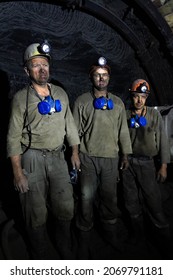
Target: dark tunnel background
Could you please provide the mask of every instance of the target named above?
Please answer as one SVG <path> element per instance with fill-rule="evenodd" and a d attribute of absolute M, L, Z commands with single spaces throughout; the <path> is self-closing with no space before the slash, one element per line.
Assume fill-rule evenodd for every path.
<path fill-rule="evenodd" d="M 165 128 L 170 141 L 172 162 L 168 167 L 168 178 L 166 184 L 160 186 L 163 198 L 164 208 L 172 230 L 173 224 L 173 177 L 172 173 L 173 151 L 173 36 L 171 28 L 165 20 L 154 3 L 160 1 L 141 1 L 111 0 L 79 1 L 0 1 L 0 82 L 1 86 L 0 135 L 0 164 L 1 168 L 0 179 L 0 224 L 1 236 L 0 259 L 7 259 L 28 258 L 25 248 L 25 235 L 23 231 L 21 213 L 17 194 L 14 190 L 12 172 L 10 163 L 6 156 L 6 136 L 11 100 L 16 91 L 29 82 L 23 70 L 23 52 L 28 45 L 34 42 L 41 42 L 46 38 L 50 44 L 52 57 L 51 70 L 51 81 L 63 87 L 67 92 L 71 106 L 78 95 L 90 89 L 91 85 L 88 76 L 89 67 L 102 55 L 106 58 L 112 72 L 109 90 L 120 97 L 128 108 L 129 104 L 129 88 L 133 80 L 137 78 L 147 79 L 151 85 L 151 94 L 148 101 L 148 105 L 157 106 L 162 114 L 165 124 Z M 97 251 L 103 248 L 102 240 L 98 239 L 93 254 L 93 259 L 102 258 L 120 258 L 108 247 L 104 247 L 103 253 L 99 257 Z M 137 258 L 148 258 L 159 259 L 163 256 L 151 245 L 150 254 L 133 254 L 134 248 L 130 248 L 131 254 L 122 257 Z M 15 249 L 19 243 L 24 250 L 19 253 Z M 119 192 L 121 197 L 121 183 L 119 183 Z M 68 148 L 65 156 L 69 159 Z M 125 234 L 125 230 L 122 226 L 122 234 Z M 98 236 L 94 236 L 95 243 Z M 124 202 L 120 201 L 121 208 Z M 14 244 L 14 236 L 17 240 Z M 77 201 L 77 190 L 76 192 L 76 203 Z M 172 1 L 166 1 L 166 4 Z"/>

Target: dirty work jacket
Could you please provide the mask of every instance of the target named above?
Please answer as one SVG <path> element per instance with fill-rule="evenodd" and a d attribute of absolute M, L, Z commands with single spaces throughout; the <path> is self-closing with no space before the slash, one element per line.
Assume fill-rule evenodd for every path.
<path fill-rule="evenodd" d="M 73 113 L 74 119 L 77 127 L 81 142 L 80 147 L 80 151 L 91 156 L 109 158 L 113 158 L 118 157 L 119 151 L 123 154 L 129 154 L 132 152 L 131 148 L 131 144 L 124 105 L 120 98 L 115 95 L 108 93 L 108 98 L 111 98 L 114 104 L 114 108 L 111 110 L 107 110 L 95 109 L 93 105 L 94 97 L 93 93 L 87 92 L 78 97 L 74 104 Z"/>
<path fill-rule="evenodd" d="M 43 115 L 38 112 L 38 103 L 41 101 L 32 87 L 27 87 L 17 92 L 14 96 L 12 101 L 11 114 L 9 124 L 7 139 L 7 153 L 8 157 L 16 155 L 23 154 L 22 145 L 28 147 L 30 144 L 30 148 L 38 149 L 42 149 L 53 150 L 63 145 L 65 135 L 70 146 L 74 145 L 79 144 L 79 137 L 69 105 L 68 97 L 65 91 L 61 88 L 52 84 L 51 85 L 51 94 L 54 100 L 60 100 L 62 108 L 61 112 L 57 112 L 50 114 Z M 27 93 L 28 95 L 28 107 L 27 104 Z"/>
<path fill-rule="evenodd" d="M 146 106 L 146 113 L 145 117 L 147 122 L 146 126 L 141 127 L 137 128 L 129 128 L 132 145 L 133 153 L 134 155 L 143 156 L 148 156 L 150 157 L 159 156 L 161 163 L 169 163 L 170 161 L 169 143 L 165 131 L 162 117 L 160 113 L 154 108 Z M 127 109 L 127 119 L 129 123 L 129 121 L 131 117 L 131 111 Z"/>

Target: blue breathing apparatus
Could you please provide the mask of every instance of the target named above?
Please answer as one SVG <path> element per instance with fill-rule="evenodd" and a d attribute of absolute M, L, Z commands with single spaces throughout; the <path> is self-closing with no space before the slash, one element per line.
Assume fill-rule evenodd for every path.
<path fill-rule="evenodd" d="M 55 113 L 53 112 L 59 112 L 63 109 L 62 108 L 60 100 L 53 100 L 51 96 L 49 95 L 50 96 L 46 96 L 44 100 L 38 103 L 38 109 L 39 113 L 43 115 Z"/>
<path fill-rule="evenodd" d="M 129 120 L 129 127 L 132 128 L 137 128 L 146 126 L 147 122 L 146 118 L 144 116 L 140 116 L 140 117 L 137 115 L 136 115 Z"/>
<path fill-rule="evenodd" d="M 96 98 L 94 99 L 93 104 L 95 109 L 99 109 L 103 110 L 107 109 L 108 110 L 112 110 L 114 108 L 114 104 L 112 100 L 113 99 L 107 99 L 106 97 L 102 96 L 103 97 Z"/>

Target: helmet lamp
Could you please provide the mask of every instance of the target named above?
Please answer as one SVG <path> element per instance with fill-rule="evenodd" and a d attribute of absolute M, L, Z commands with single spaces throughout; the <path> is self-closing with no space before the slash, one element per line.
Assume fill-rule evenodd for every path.
<path fill-rule="evenodd" d="M 104 57 L 100 57 L 98 60 L 98 64 L 101 66 L 105 66 L 107 63 L 106 59 Z"/>
<path fill-rule="evenodd" d="M 49 54 L 50 53 L 50 49 L 51 49 L 50 45 L 46 39 L 40 46 L 41 52 L 45 54 Z"/>

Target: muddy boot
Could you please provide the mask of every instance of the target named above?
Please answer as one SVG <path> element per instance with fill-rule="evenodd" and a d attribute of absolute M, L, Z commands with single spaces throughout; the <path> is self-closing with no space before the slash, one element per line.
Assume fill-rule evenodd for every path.
<path fill-rule="evenodd" d="M 129 237 L 129 243 L 136 245 L 140 243 L 146 242 L 144 241 L 146 240 L 144 228 L 144 223 L 142 214 L 139 215 L 131 217 L 131 227 Z"/>
<path fill-rule="evenodd" d="M 76 259 L 75 252 L 73 246 L 72 238 L 71 225 L 71 221 L 65 221 L 59 220 L 55 222 L 55 242 L 56 248 L 62 260 L 71 260 Z"/>
<path fill-rule="evenodd" d="M 152 227 L 153 242 L 159 251 L 163 259 L 172 259 L 173 257 L 173 252 L 172 239 L 170 231 L 170 227 L 169 224 L 166 219 L 163 212 L 158 212 L 160 213 L 154 213 L 154 215 L 149 215 L 150 219 L 150 220 L 152 224 L 151 229 Z"/>
<path fill-rule="evenodd" d="M 169 223 L 167 221 L 165 216 L 163 212 L 160 212 L 151 214 L 149 212 L 149 217 L 152 223 L 158 228 L 169 228 Z"/>
<path fill-rule="evenodd" d="M 157 247 L 161 254 L 163 260 L 164 259 L 173 259 L 173 246 L 172 244 L 173 240 L 172 240 L 169 227 L 165 228 L 157 228 L 156 226 L 155 231 L 155 242 Z"/>
<path fill-rule="evenodd" d="M 150 256 L 148 236 L 146 231 L 147 229 L 146 223 L 144 223 L 143 215 L 141 213 L 140 215 L 132 216 L 131 217 L 131 222 L 129 232 L 129 238 L 126 243 L 126 250 L 128 255 L 129 253 L 129 258 L 132 259 L 148 259 L 149 255 Z"/>
<path fill-rule="evenodd" d="M 53 247 L 48 236 L 47 232 L 46 225 L 43 225 L 36 228 L 31 228 L 27 227 L 26 230 L 28 238 L 29 243 L 29 247 L 31 255 L 31 259 L 38 260 L 46 260 L 53 259 L 54 254 L 52 248 L 53 250 Z"/>
<path fill-rule="evenodd" d="M 79 230 L 78 235 L 78 248 L 77 259 L 80 260 L 89 260 L 90 258 L 90 244 L 91 234 L 91 230 L 87 231 L 85 231 Z"/>
<path fill-rule="evenodd" d="M 102 238 L 118 252 L 121 253 L 124 251 L 124 247 L 122 241 L 121 242 L 119 235 L 118 237 L 118 232 L 117 223 L 113 224 L 102 223 L 101 228 L 101 234 Z"/>

